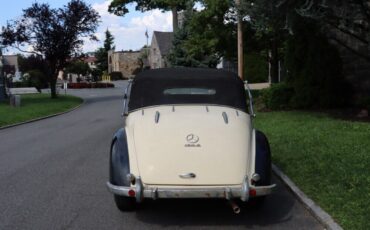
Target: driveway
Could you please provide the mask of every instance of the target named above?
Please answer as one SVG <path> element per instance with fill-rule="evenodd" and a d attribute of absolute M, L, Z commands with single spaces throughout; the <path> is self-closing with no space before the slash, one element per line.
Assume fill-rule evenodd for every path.
<path fill-rule="evenodd" d="M 86 101 L 84 105 L 71 113 L 3 130 L 0 130 L 0 229 L 111 229 L 243 229 L 247 228 L 258 229 L 324 229 L 281 183 L 275 178 L 278 188 L 277 192 L 267 198 L 265 205 L 258 209 L 247 207 L 242 210 L 241 214 L 235 215 L 224 200 L 173 200 L 151 201 L 144 204 L 136 213 L 121 213 L 116 209 L 112 196 L 107 190 L 105 186 L 108 176 L 109 147 L 112 135 L 123 123 L 120 113 L 122 112 L 122 92 L 126 82 L 121 82 L 116 89 L 96 89 L 70 90 L 69 93 L 83 97 Z"/>

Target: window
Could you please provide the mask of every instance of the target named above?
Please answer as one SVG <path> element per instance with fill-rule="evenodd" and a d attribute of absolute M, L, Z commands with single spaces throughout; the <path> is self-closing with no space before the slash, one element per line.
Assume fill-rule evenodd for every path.
<path fill-rule="evenodd" d="M 216 94 L 216 90 L 215 89 L 199 88 L 171 88 L 163 91 L 163 94 L 166 95 L 214 95 Z"/>

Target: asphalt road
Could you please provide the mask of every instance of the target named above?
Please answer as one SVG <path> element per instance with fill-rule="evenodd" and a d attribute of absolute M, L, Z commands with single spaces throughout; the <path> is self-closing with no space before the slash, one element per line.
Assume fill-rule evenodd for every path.
<path fill-rule="evenodd" d="M 85 104 L 80 108 L 70 113 L 56 117 L 7 129 L 0 130 L 0 229 L 38 229 L 166 229 L 315 229 L 324 229 L 280 182 L 275 178 L 278 187 L 277 192 L 267 198 L 266 203 L 261 208 L 245 207 L 239 215 L 235 215 L 224 200 L 173 200 L 151 201 L 144 204 L 137 212 L 129 213 L 121 213 L 116 209 L 112 196 L 107 190 L 105 186 L 108 176 L 109 147 L 112 135 L 123 124 L 120 115 L 122 108 L 122 86 L 126 83 L 120 83 L 120 87 L 113 89 L 98 89 L 76 90 L 70 93 L 85 98 Z"/>

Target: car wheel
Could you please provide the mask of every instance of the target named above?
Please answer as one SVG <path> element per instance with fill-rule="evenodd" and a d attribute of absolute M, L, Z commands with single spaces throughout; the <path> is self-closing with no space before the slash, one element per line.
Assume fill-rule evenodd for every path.
<path fill-rule="evenodd" d="M 114 197 L 115 203 L 118 209 L 123 212 L 130 211 L 134 211 L 136 208 L 136 202 L 134 198 L 130 197 L 121 196 L 117 195 L 114 195 Z"/>
<path fill-rule="evenodd" d="M 126 186 L 130 186 L 130 184 L 126 177 L 122 177 L 121 174 L 122 169 L 122 165 L 116 164 L 115 165 L 113 161 L 118 162 L 120 162 L 121 156 L 119 151 L 120 149 L 118 146 L 117 139 L 114 139 L 111 146 L 110 163 L 110 182 L 117 185 Z M 129 197 L 117 195 L 114 195 L 114 200 L 116 205 L 119 210 L 123 212 L 130 211 L 134 211 L 136 208 L 136 201 L 134 197 Z M 122 173 L 126 175 L 129 171 L 125 172 L 127 173 Z"/>

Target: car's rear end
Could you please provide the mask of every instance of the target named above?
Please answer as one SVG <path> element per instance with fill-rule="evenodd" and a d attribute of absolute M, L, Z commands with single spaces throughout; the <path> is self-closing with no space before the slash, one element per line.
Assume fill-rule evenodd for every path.
<path fill-rule="evenodd" d="M 247 202 L 250 196 L 263 196 L 271 193 L 274 185 L 267 184 L 256 186 L 255 182 L 260 179 L 255 169 L 256 159 L 255 131 L 252 126 L 251 117 L 247 112 L 246 97 L 243 82 L 233 74 L 221 71 L 209 70 L 172 70 L 151 71 L 143 76 L 139 76 L 133 81 L 124 132 L 127 143 L 127 150 L 130 172 L 126 175 L 129 184 L 121 185 L 108 182 L 108 187 L 114 194 L 127 197 L 135 197 L 138 202 L 146 198 L 222 198 L 231 200 L 237 198 Z"/>

